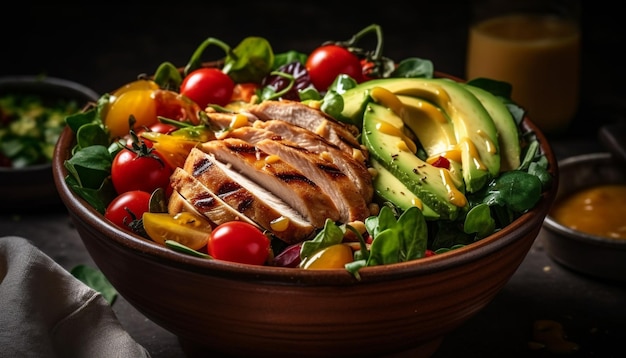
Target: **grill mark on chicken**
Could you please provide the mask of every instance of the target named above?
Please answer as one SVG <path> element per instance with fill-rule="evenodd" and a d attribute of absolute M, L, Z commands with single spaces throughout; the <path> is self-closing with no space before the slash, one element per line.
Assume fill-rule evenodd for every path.
<path fill-rule="evenodd" d="M 340 219 L 339 211 L 329 196 L 319 188 L 315 182 L 308 178 L 295 168 L 276 156 L 271 157 L 266 153 L 246 141 L 236 138 L 224 138 L 223 140 L 206 142 L 200 147 L 203 151 L 213 154 L 219 161 L 230 164 L 235 170 L 276 195 L 302 214 L 316 228 L 322 228 L 327 218 L 335 222 Z"/>
<path fill-rule="evenodd" d="M 205 216 L 214 223 L 218 225 L 225 222 L 237 220 L 244 220 L 252 223 L 249 218 L 236 211 L 208 190 L 205 186 L 184 170 L 177 167 L 171 177 L 171 184 L 175 192 L 190 204 L 196 211 Z M 175 202 L 168 207 L 168 211 L 172 214 L 182 210 L 182 205 Z"/>
<path fill-rule="evenodd" d="M 352 154 L 354 150 L 364 151 L 357 139 L 358 130 L 353 126 L 335 120 L 319 110 L 297 101 L 285 100 L 279 101 L 265 101 L 261 103 L 247 107 L 245 111 L 255 116 L 260 120 L 264 121 L 276 119 L 282 120 L 306 129 L 315 133 L 325 138 L 340 148 L 348 154 Z"/>
<path fill-rule="evenodd" d="M 198 149 L 193 149 L 190 153 L 184 168 L 188 172 L 193 172 L 195 178 L 205 186 L 208 191 L 213 193 L 228 205 L 247 217 L 280 239 L 290 244 L 309 238 L 315 229 L 302 215 L 279 198 L 233 170 L 227 165 L 217 160 L 212 154 L 208 154 Z M 287 224 L 281 227 L 275 223 L 282 220 Z M 195 170 L 200 167 L 203 170 Z"/>
<path fill-rule="evenodd" d="M 192 212 L 198 215 L 203 215 L 187 200 L 176 190 L 174 190 L 170 196 L 168 201 L 168 205 L 167 209 L 169 213 L 174 214 L 179 213 L 184 211 L 188 212 Z"/>
<path fill-rule="evenodd" d="M 253 122 L 253 128 L 267 129 L 266 130 L 305 149 L 318 154 L 327 153 L 324 159 L 330 161 L 334 164 L 354 182 L 366 202 L 372 202 L 373 194 L 372 178 L 363 161 L 358 160 L 342 151 L 335 145 L 331 143 L 324 138 L 310 131 L 281 120 L 276 120 L 260 121 Z M 259 141 L 261 138 L 275 138 L 266 132 L 255 132 L 254 136 L 248 138 Z"/>
<path fill-rule="evenodd" d="M 340 221 L 345 223 L 358 220 L 364 220 L 369 214 L 369 210 L 365 201 L 352 181 L 336 166 L 330 163 L 326 163 L 316 154 L 299 147 L 291 146 L 287 143 L 268 139 L 257 142 L 257 147 L 265 152 L 279 156 L 288 163 L 297 168 L 314 182 L 319 183 L 318 185 L 333 201 L 340 213 Z"/>
<path fill-rule="evenodd" d="M 247 127 L 241 127 L 230 132 L 229 137 L 243 140 L 254 145 L 262 151 L 271 155 L 276 155 L 309 178 L 321 188 L 331 199 L 340 212 L 340 222 L 347 222 L 364 220 L 370 213 L 366 202 L 354 182 L 334 164 L 324 160 L 316 153 L 307 150 L 290 141 L 278 139 L 268 131 L 261 128 Z"/>

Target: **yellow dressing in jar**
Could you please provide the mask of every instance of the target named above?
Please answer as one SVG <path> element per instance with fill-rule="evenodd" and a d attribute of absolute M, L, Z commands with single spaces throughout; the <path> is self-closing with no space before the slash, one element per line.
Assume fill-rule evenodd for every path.
<path fill-rule="evenodd" d="M 619 239 L 626 239 L 626 184 L 607 184 L 605 185 L 598 185 L 575 192 L 568 196 L 558 200 L 555 204 L 551 212 L 551 216 L 558 222 L 563 225 L 572 229 L 597 236 Z"/>

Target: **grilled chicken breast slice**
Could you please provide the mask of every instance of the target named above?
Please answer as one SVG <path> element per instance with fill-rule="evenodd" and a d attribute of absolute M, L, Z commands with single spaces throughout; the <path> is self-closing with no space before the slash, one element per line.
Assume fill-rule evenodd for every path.
<path fill-rule="evenodd" d="M 371 202 L 373 197 L 373 191 L 372 177 L 367 168 L 363 157 L 356 158 L 352 155 L 347 154 L 338 147 L 322 137 L 308 130 L 281 120 L 272 120 L 264 121 L 258 120 L 253 123 L 253 127 L 260 128 L 268 130 L 285 139 L 289 140 L 310 151 L 318 154 L 324 159 L 330 161 L 336 165 L 352 180 L 367 203 Z M 268 135 L 264 137 L 272 137 Z"/>
<path fill-rule="evenodd" d="M 229 221 L 242 220 L 253 223 L 244 215 L 238 212 L 228 205 L 217 196 L 209 190 L 199 181 L 186 171 L 180 168 L 176 168 L 170 179 L 174 192 L 170 198 L 170 202 L 168 205 L 168 211 L 172 214 L 184 210 L 185 204 L 180 202 L 179 196 L 185 200 L 199 213 L 205 216 L 212 222 L 218 225 Z"/>
<path fill-rule="evenodd" d="M 309 130 L 325 138 L 337 146 L 350 155 L 355 151 L 365 151 L 356 138 L 358 133 L 356 127 L 339 122 L 328 116 L 320 110 L 311 107 L 301 102 L 288 100 L 281 100 L 279 101 L 264 101 L 259 104 L 247 107 L 245 111 L 254 115 L 260 120 L 266 121 L 267 120 L 279 119 Z"/>
<path fill-rule="evenodd" d="M 226 138 L 222 140 L 210 141 L 202 144 L 200 148 L 205 152 L 212 154 L 220 161 L 231 165 L 236 171 L 249 178 L 280 198 L 303 215 L 314 227 L 319 228 L 323 227 L 326 220 L 338 221 L 340 217 L 338 210 L 328 195 L 322 191 L 318 185 L 300 171 L 278 157 L 269 155 L 243 140 L 235 138 Z"/>
<path fill-rule="evenodd" d="M 258 119 L 255 116 L 249 113 L 241 113 L 219 112 L 212 108 L 208 108 L 205 112 L 210 126 L 216 130 L 226 130 L 233 127 L 233 126 L 237 127 L 245 125 L 252 125 L 250 124 Z"/>
<path fill-rule="evenodd" d="M 289 244 L 297 243 L 309 238 L 315 229 L 302 215 L 279 198 L 235 171 L 227 165 L 218 161 L 212 154 L 208 154 L 198 149 L 192 149 L 183 169 L 187 172 L 211 192 L 235 210 L 248 218 L 283 241 Z"/>
<path fill-rule="evenodd" d="M 259 149 L 271 155 L 276 155 L 311 179 L 332 199 L 340 214 L 340 222 L 347 223 L 353 221 L 363 221 L 370 215 L 368 205 L 353 181 L 334 164 L 321 158 L 318 154 L 299 146 L 295 143 L 282 138 L 270 131 L 261 128 L 247 127 L 243 127 L 230 131 L 229 137 L 238 138 L 255 145 Z"/>

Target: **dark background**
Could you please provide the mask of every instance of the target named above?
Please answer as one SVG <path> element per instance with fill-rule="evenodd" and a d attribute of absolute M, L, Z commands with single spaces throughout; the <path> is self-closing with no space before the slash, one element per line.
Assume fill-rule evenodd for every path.
<path fill-rule="evenodd" d="M 347 3 L 337 0 L 312 2 L 280 1 L 247 3 L 237 2 L 193 2 L 182 1 L 147 5 L 142 8 L 108 2 L 97 2 L 71 7 L 63 7 L 53 3 L 43 6 L 28 2 L 12 3 L 12 10 L 0 5 L 0 75 L 45 75 L 70 79 L 88 86 L 102 94 L 133 80 L 141 73 L 152 73 L 165 60 L 183 67 L 198 45 L 208 37 L 215 37 L 235 47 L 244 37 L 253 35 L 267 37 L 277 53 L 289 50 L 308 52 L 326 40 L 345 40 L 366 26 L 376 23 L 382 26 L 385 42 L 384 53 L 391 58 L 421 57 L 432 60 L 437 70 L 463 78 L 469 10 L 469 2 L 445 0 L 403 2 L 393 1 Z M 488 307 L 446 338 L 435 357 L 555 357 L 541 352 L 530 352 L 526 346 L 532 322 L 538 318 L 551 318 L 565 323 L 571 341 L 582 344 L 585 350 L 574 357 L 623 357 L 624 343 L 624 286 L 579 275 L 555 264 L 546 254 L 541 234 L 518 271 Z M 598 143 L 593 140 L 600 125 L 626 118 L 626 21 L 618 7 L 607 0 L 587 0 L 583 5 L 582 19 L 583 39 L 581 100 L 580 111 L 571 126 L 563 133 L 551 135 L 551 141 L 558 158 L 598 150 Z M 68 269 L 86 261 L 88 257 L 74 229 L 54 215 L 39 217 L 35 214 L 23 218 L 18 235 L 35 239 L 43 248 Z M 174 357 L 182 354 L 176 337 L 152 323 L 130 306 L 122 297 L 114 306 L 118 318 L 130 334 L 148 349 L 153 357 Z M 224 54 L 207 52 L 206 60 L 217 59 Z"/>
<path fill-rule="evenodd" d="M 253 35 L 267 37 L 277 54 L 291 49 L 308 53 L 326 40 L 346 40 L 363 28 L 374 23 L 381 25 L 385 41 L 384 54 L 392 58 L 419 57 L 432 60 L 436 69 L 463 78 L 467 32 L 470 10 L 469 1 L 414 1 L 411 5 L 398 1 L 344 3 L 327 1 L 304 2 L 280 1 L 244 3 L 240 2 L 189 2 L 184 0 L 143 6 L 105 2 L 91 2 L 70 7 L 54 4 L 40 5 L 27 2 L 13 4 L 14 11 L 2 11 L 0 26 L 2 49 L 0 53 L 0 75 L 23 74 L 43 74 L 75 80 L 101 93 L 111 91 L 142 73 L 152 73 L 165 60 L 183 67 L 199 44 L 209 37 L 215 37 L 234 47 L 245 37 Z M 569 130 L 559 136 L 590 136 L 599 125 L 623 117 L 626 112 L 626 79 L 624 46 L 626 35 L 623 15 L 607 0 L 596 0 L 583 3 L 581 22 L 583 31 L 582 81 L 580 113 Z M 211 47 L 202 59 L 212 60 L 224 55 L 217 47 Z"/>

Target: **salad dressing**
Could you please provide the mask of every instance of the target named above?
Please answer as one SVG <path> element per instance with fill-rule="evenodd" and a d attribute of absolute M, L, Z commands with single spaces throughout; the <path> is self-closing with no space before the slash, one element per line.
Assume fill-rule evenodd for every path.
<path fill-rule="evenodd" d="M 445 186 L 448 193 L 448 197 L 451 203 L 459 207 L 464 207 L 467 203 L 467 199 L 463 193 L 457 189 L 450 175 L 448 170 L 444 169 L 439 169 Z"/>
<path fill-rule="evenodd" d="M 470 159 L 474 166 L 477 170 L 486 170 L 486 166 L 484 164 L 481 160 L 477 150 L 474 144 L 469 138 L 465 137 L 460 142 L 462 145 L 467 147 L 467 152 L 469 153 Z"/>
<path fill-rule="evenodd" d="M 560 129 L 566 125 L 576 112 L 578 103 L 580 68 L 579 54 L 580 50 L 580 32 L 575 23 L 554 17 L 514 14 L 489 19 L 471 26 L 469 35 L 466 77 L 470 79 L 485 77 L 507 82 L 512 85 L 512 99 L 527 110 L 532 119 L 544 130 L 549 131 Z"/>
<path fill-rule="evenodd" d="M 559 200 L 555 204 L 552 210 L 551 215 L 555 220 L 565 226 L 585 233 L 608 238 L 617 239 L 626 239 L 626 207 L 623 202 L 626 197 L 626 184 L 605 184 L 583 189 Z"/>

